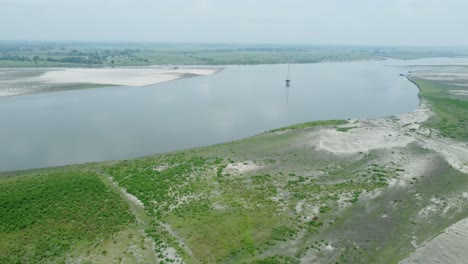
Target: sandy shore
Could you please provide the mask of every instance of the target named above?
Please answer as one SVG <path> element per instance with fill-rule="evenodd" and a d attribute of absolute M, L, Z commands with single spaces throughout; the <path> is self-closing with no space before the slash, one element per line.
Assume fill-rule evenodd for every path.
<path fill-rule="evenodd" d="M 468 242 L 468 219 L 464 219 L 452 225 L 422 247 L 419 248 L 406 259 L 400 262 L 400 264 L 421 263 L 429 264 L 444 263 L 449 263 L 458 264 L 467 263 L 468 253 L 466 249 L 466 246 Z M 468 193 L 466 193 L 466 194 L 468 198 Z"/>
<path fill-rule="evenodd" d="M 459 86 L 462 88 L 468 86 L 468 73 L 464 72 L 454 72 L 432 73 L 427 73 L 421 72 L 423 73 L 418 73 L 412 74 L 415 76 L 419 78 L 424 79 L 435 81 L 440 81 L 445 82 L 450 85 Z"/>
<path fill-rule="evenodd" d="M 48 83 L 76 83 L 99 84 L 119 85 L 130 86 L 143 86 L 194 76 L 205 76 L 214 74 L 220 71 L 222 68 L 179 68 L 177 69 L 171 68 L 108 68 L 104 69 L 100 68 L 94 69 L 57 69 L 49 71 L 35 78 L 38 81 Z"/>

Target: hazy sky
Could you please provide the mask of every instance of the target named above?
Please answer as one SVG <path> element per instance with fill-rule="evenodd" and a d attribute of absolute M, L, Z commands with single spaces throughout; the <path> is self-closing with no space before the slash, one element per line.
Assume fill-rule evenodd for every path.
<path fill-rule="evenodd" d="M 464 0 L 0 0 L 0 40 L 7 40 L 135 41 L 169 42 L 286 43 L 394 45 L 445 45 L 468 46 L 468 35 L 466 29 L 468 25 L 468 1 Z"/>

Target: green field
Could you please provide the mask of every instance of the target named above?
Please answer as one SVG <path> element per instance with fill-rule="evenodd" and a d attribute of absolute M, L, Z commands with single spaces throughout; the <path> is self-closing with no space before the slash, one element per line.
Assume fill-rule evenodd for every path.
<path fill-rule="evenodd" d="M 462 86 L 434 81 L 423 80 L 415 78 L 411 79 L 422 88 L 420 94 L 421 97 L 431 102 L 433 109 L 437 114 L 436 116 L 427 122 L 428 126 L 436 129 L 441 132 L 444 136 L 450 137 L 462 140 L 468 140 L 468 97 L 455 96 L 450 94 L 449 90 L 468 90 Z"/>
<path fill-rule="evenodd" d="M 39 263 L 64 262 L 68 253 L 78 246 L 95 244 L 99 239 L 104 239 L 119 231 L 135 221 L 127 206 L 114 192 L 107 188 L 96 174 L 80 170 L 58 169 L 53 169 L 36 172 L 26 172 L 19 175 L 0 178 L 0 263 Z"/>

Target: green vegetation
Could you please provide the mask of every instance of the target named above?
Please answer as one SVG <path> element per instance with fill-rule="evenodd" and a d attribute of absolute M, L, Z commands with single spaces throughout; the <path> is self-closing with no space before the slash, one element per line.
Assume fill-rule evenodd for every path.
<path fill-rule="evenodd" d="M 379 59 L 370 52 L 348 47 L 312 47 L 292 45 L 288 46 L 254 45 L 220 45 L 170 44 L 90 43 L 6 43 L 0 43 L 0 67 L 53 67 L 57 66 L 80 67 L 124 66 L 133 65 L 149 65 L 153 64 L 164 65 L 182 64 L 187 65 L 216 65 L 239 64 L 264 64 L 294 62 L 299 63 L 312 63 L 326 61 L 335 61 L 369 59 Z"/>
<path fill-rule="evenodd" d="M 185 238 L 185 243 L 191 248 L 193 255 L 184 254 L 188 259 L 193 258 L 198 261 L 218 262 L 255 256 L 268 242 L 278 237 L 278 232 L 273 232 L 275 227 L 282 228 L 281 223 L 286 220 L 288 216 L 276 213 L 275 203 L 268 198 L 276 195 L 276 189 L 269 184 L 270 175 L 257 175 L 252 177 L 252 183 L 249 188 L 245 188 L 245 179 L 239 179 L 216 173 L 219 163 L 223 159 L 192 156 L 186 152 L 172 155 L 161 156 L 155 159 L 143 159 L 130 162 L 122 162 L 107 169 L 108 174 L 129 192 L 136 195 L 146 206 L 146 212 L 158 221 L 170 224 L 177 232 Z M 178 247 L 168 234 L 155 223 L 154 228 L 149 232 L 160 247 L 166 244 Z M 220 193 L 216 196 L 210 195 L 214 191 Z"/>
<path fill-rule="evenodd" d="M 373 53 L 377 56 L 399 59 L 408 60 L 423 58 L 438 57 L 466 57 L 466 54 L 464 54 L 464 51 L 453 51 L 453 49 L 448 49 L 433 47 L 434 48 L 414 47 L 404 47 L 394 48 L 389 47 L 385 48 L 375 48 Z"/>
<path fill-rule="evenodd" d="M 93 244 L 99 239 L 107 238 L 134 221 L 125 205 L 116 194 L 109 190 L 95 174 L 79 171 L 56 169 L 12 177 L 0 178 L 0 263 L 61 263 L 65 261 L 67 253 L 75 247 L 82 244 Z"/>
<path fill-rule="evenodd" d="M 348 123 L 348 121 L 344 120 L 326 120 L 324 121 L 315 121 L 303 123 L 298 124 L 286 127 L 271 130 L 268 132 L 276 132 L 292 130 L 300 130 L 313 127 L 324 126 L 330 126 L 343 125 Z"/>
<path fill-rule="evenodd" d="M 305 232 L 306 236 L 317 237 L 333 225 L 341 206 L 357 204 L 363 192 L 370 192 L 387 186 L 387 181 L 397 176 L 401 169 L 397 165 L 382 166 L 374 163 L 375 156 L 365 155 L 358 159 L 334 160 L 336 166 L 331 166 L 329 157 L 309 152 L 303 154 L 299 148 L 286 156 L 283 151 L 302 139 L 293 133 L 281 134 L 264 133 L 255 137 L 220 145 L 122 162 L 104 168 L 106 173 L 114 179 L 117 183 L 144 203 L 146 213 L 155 220 L 147 231 L 158 244 L 157 254 L 162 255 L 165 247 L 170 246 L 177 249 L 187 263 L 205 262 L 210 263 L 268 263 L 276 261 L 287 263 L 295 263 L 299 260 L 297 256 L 276 257 L 273 253 L 279 253 L 282 243 L 287 243 L 297 238 L 299 232 Z M 300 174 L 294 170 L 307 168 L 306 163 L 311 169 L 327 171 L 327 175 L 319 178 Z M 270 165 L 265 168 L 241 173 L 231 169 L 234 167 L 251 164 L 248 159 L 259 166 Z M 300 202 L 318 207 L 317 214 L 298 213 L 295 209 Z M 272 256 L 262 259 L 254 259 L 265 252 L 273 252 Z M 163 225 L 169 225 L 172 231 L 168 232 Z M 180 239 L 186 246 L 182 246 L 176 241 Z M 283 164 L 279 170 L 274 164 Z M 296 249 L 307 251 L 306 246 Z"/>
<path fill-rule="evenodd" d="M 335 129 L 338 131 L 341 132 L 347 132 L 357 127 L 339 127 Z"/>
<path fill-rule="evenodd" d="M 279 256 L 271 256 L 273 257 L 269 257 L 262 259 L 253 261 L 252 264 L 298 264 L 301 262 L 291 257 Z"/>
<path fill-rule="evenodd" d="M 468 140 L 468 101 L 463 99 L 462 97 L 458 98 L 450 94 L 448 90 L 461 90 L 462 87 L 444 83 L 433 81 L 411 78 L 421 89 L 420 96 L 430 101 L 432 108 L 436 112 L 436 116 L 426 122 L 427 125 L 440 131 L 442 135 L 461 140 Z"/>
<path fill-rule="evenodd" d="M 298 63 L 314 63 L 328 61 L 346 61 L 376 59 L 383 59 L 389 57 L 405 59 L 428 57 L 443 57 L 466 56 L 463 51 L 455 52 L 444 50 L 436 50 L 424 48 L 399 48 L 336 46 L 290 45 L 259 45 L 252 44 L 248 45 L 234 44 L 179 44 L 145 43 L 68 43 L 0 42 L 0 67 L 104 67 L 139 65 L 218 65 L 241 64 L 265 64 L 293 62 Z"/>
<path fill-rule="evenodd" d="M 149 60 L 136 55 L 145 50 L 121 45 L 98 45 L 90 43 L 34 43 L 0 42 L 0 67 L 74 67 L 95 67 L 119 65 L 147 65 Z"/>

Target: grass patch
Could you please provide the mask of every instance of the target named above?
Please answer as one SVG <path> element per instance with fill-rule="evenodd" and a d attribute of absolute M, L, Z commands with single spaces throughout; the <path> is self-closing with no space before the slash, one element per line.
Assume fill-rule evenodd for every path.
<path fill-rule="evenodd" d="M 442 135 L 453 138 L 463 140 L 468 140 L 468 101 L 456 98 L 450 98 L 454 96 L 449 94 L 448 90 L 455 89 L 460 89 L 455 86 L 434 81 L 424 80 L 416 78 L 410 78 L 421 88 L 420 96 L 430 102 L 436 114 L 436 116 L 428 120 L 425 124 L 430 127 L 438 130 Z"/>
<path fill-rule="evenodd" d="M 339 132 L 347 132 L 357 127 L 339 127 L 335 129 Z"/>
<path fill-rule="evenodd" d="M 218 173 L 228 162 L 223 159 L 215 157 L 200 156 L 184 152 L 163 155 L 120 163 L 107 169 L 108 174 L 130 193 L 136 196 L 145 204 L 146 212 L 157 220 L 170 225 L 192 251 L 191 255 L 180 248 L 172 235 L 165 232 L 155 221 L 148 232 L 155 240 L 158 245 L 168 244 L 176 248 L 186 261 L 207 263 L 238 262 L 247 260 L 255 256 L 269 245 L 279 240 L 290 239 L 296 232 L 290 225 L 286 214 L 278 211 L 277 205 L 271 198 L 277 194 L 277 189 L 273 187 L 270 175 L 251 175 L 246 179 L 242 177 L 233 177 Z M 154 170 L 162 165 L 166 168 L 163 170 Z"/>
<path fill-rule="evenodd" d="M 284 240 L 296 232 L 285 225 L 288 221 L 285 215 L 277 211 L 277 204 L 270 199 L 276 194 L 276 188 L 272 187 L 271 182 L 262 179 L 269 176 L 252 176 L 246 180 L 234 178 L 228 178 L 218 179 L 217 183 L 208 187 L 210 191 L 219 190 L 220 194 L 199 199 L 195 199 L 185 205 L 179 207 L 171 212 L 166 219 L 181 234 L 186 238 L 188 244 L 192 249 L 198 260 L 211 263 L 228 262 L 236 262 L 247 259 L 256 255 L 269 244 L 277 240 Z"/>
<path fill-rule="evenodd" d="M 281 128 L 275 129 L 268 131 L 269 132 L 276 132 L 294 130 L 300 130 L 313 127 L 322 126 L 328 126 L 343 125 L 348 123 L 348 121 L 344 120 L 327 120 L 323 121 L 315 121 L 303 123 L 298 124 Z"/>
<path fill-rule="evenodd" d="M 64 262 L 66 253 L 79 243 L 93 243 L 99 238 L 105 238 L 120 230 L 122 226 L 135 221 L 126 206 L 120 199 L 117 194 L 109 190 L 95 174 L 80 172 L 62 172 L 57 171 L 49 173 L 0 179 L 0 263 L 25 263 Z"/>
<path fill-rule="evenodd" d="M 254 261 L 250 263 L 254 264 L 297 264 L 301 263 L 300 261 L 292 257 L 280 256 L 271 256 L 273 257 L 269 257 L 262 259 L 254 260 Z"/>

